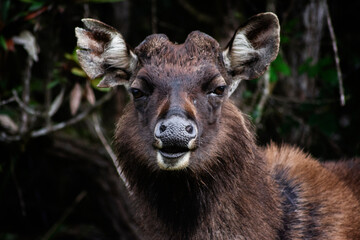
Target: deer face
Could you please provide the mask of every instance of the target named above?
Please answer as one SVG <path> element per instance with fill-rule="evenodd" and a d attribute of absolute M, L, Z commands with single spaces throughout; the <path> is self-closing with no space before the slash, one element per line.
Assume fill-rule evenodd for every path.
<path fill-rule="evenodd" d="M 204 152 L 217 136 L 217 132 L 221 123 L 221 115 L 222 107 L 241 80 L 245 80 L 255 78 L 262 74 L 270 63 L 277 56 L 279 41 L 279 25 L 276 16 L 270 13 L 258 15 L 252 18 L 237 31 L 226 49 L 222 50 L 216 40 L 206 34 L 196 31 L 189 34 L 185 42 L 179 45 L 170 42 L 166 36 L 161 34 L 156 34 L 149 36 L 138 46 L 133 51 L 128 48 L 120 33 L 111 27 L 95 20 L 87 19 L 83 20 L 88 30 L 77 28 L 76 32 L 79 48 L 78 53 L 80 64 L 91 78 L 102 76 L 104 77 L 98 86 L 109 87 L 121 84 L 125 84 L 132 96 L 133 106 L 137 114 L 134 124 L 138 124 L 139 128 L 153 150 L 154 160 L 159 168 L 165 170 L 178 170 L 186 168 L 199 158 L 199 152 Z"/>

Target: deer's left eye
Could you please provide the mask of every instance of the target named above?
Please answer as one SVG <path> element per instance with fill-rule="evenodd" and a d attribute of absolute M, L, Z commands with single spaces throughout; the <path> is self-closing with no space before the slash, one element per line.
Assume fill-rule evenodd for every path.
<path fill-rule="evenodd" d="M 211 94 L 219 96 L 222 96 L 223 95 L 226 88 L 226 87 L 224 84 L 223 86 L 219 86 L 217 87 L 211 92 L 209 93 Z"/>
<path fill-rule="evenodd" d="M 131 88 L 130 91 L 132 94 L 135 100 L 139 99 L 145 96 L 145 93 L 143 92 L 139 89 L 135 88 Z"/>

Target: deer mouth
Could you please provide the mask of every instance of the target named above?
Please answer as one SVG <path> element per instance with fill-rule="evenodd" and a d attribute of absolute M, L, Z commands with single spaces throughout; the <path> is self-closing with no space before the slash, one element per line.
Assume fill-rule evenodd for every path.
<path fill-rule="evenodd" d="M 185 168 L 189 165 L 190 159 L 190 149 L 186 147 L 174 146 L 169 146 L 165 147 L 159 148 L 157 150 L 157 163 L 161 170 L 180 170 Z"/>
<path fill-rule="evenodd" d="M 181 157 L 186 154 L 189 150 L 188 148 L 175 146 L 170 146 L 172 147 L 164 147 L 161 149 L 159 149 L 159 153 L 164 157 L 168 159 L 176 159 Z"/>

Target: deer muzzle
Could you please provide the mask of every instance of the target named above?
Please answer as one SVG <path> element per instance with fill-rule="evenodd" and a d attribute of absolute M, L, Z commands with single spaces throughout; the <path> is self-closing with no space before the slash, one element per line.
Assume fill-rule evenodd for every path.
<path fill-rule="evenodd" d="M 173 115 L 166 119 L 163 119 L 158 122 L 155 127 L 154 134 L 155 141 L 154 145 L 157 150 L 157 163 L 161 169 L 170 170 L 176 170 L 185 168 L 188 166 L 190 158 L 191 150 L 195 149 L 195 143 L 197 136 L 198 132 L 197 127 L 194 121 L 185 118 L 177 115 Z"/>

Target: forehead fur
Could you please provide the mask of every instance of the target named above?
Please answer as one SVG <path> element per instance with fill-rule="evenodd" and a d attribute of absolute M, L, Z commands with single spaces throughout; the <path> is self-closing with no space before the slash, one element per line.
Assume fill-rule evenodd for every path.
<path fill-rule="evenodd" d="M 154 64 L 159 65 L 168 63 L 173 64 L 185 65 L 205 60 L 205 61 L 209 61 L 217 62 L 218 58 L 221 57 L 221 52 L 220 47 L 217 41 L 208 35 L 199 31 L 195 31 L 190 33 L 183 44 L 177 44 L 170 41 L 166 35 L 162 34 L 154 34 L 147 37 L 139 46 L 135 48 L 135 53 L 143 64 Z"/>

